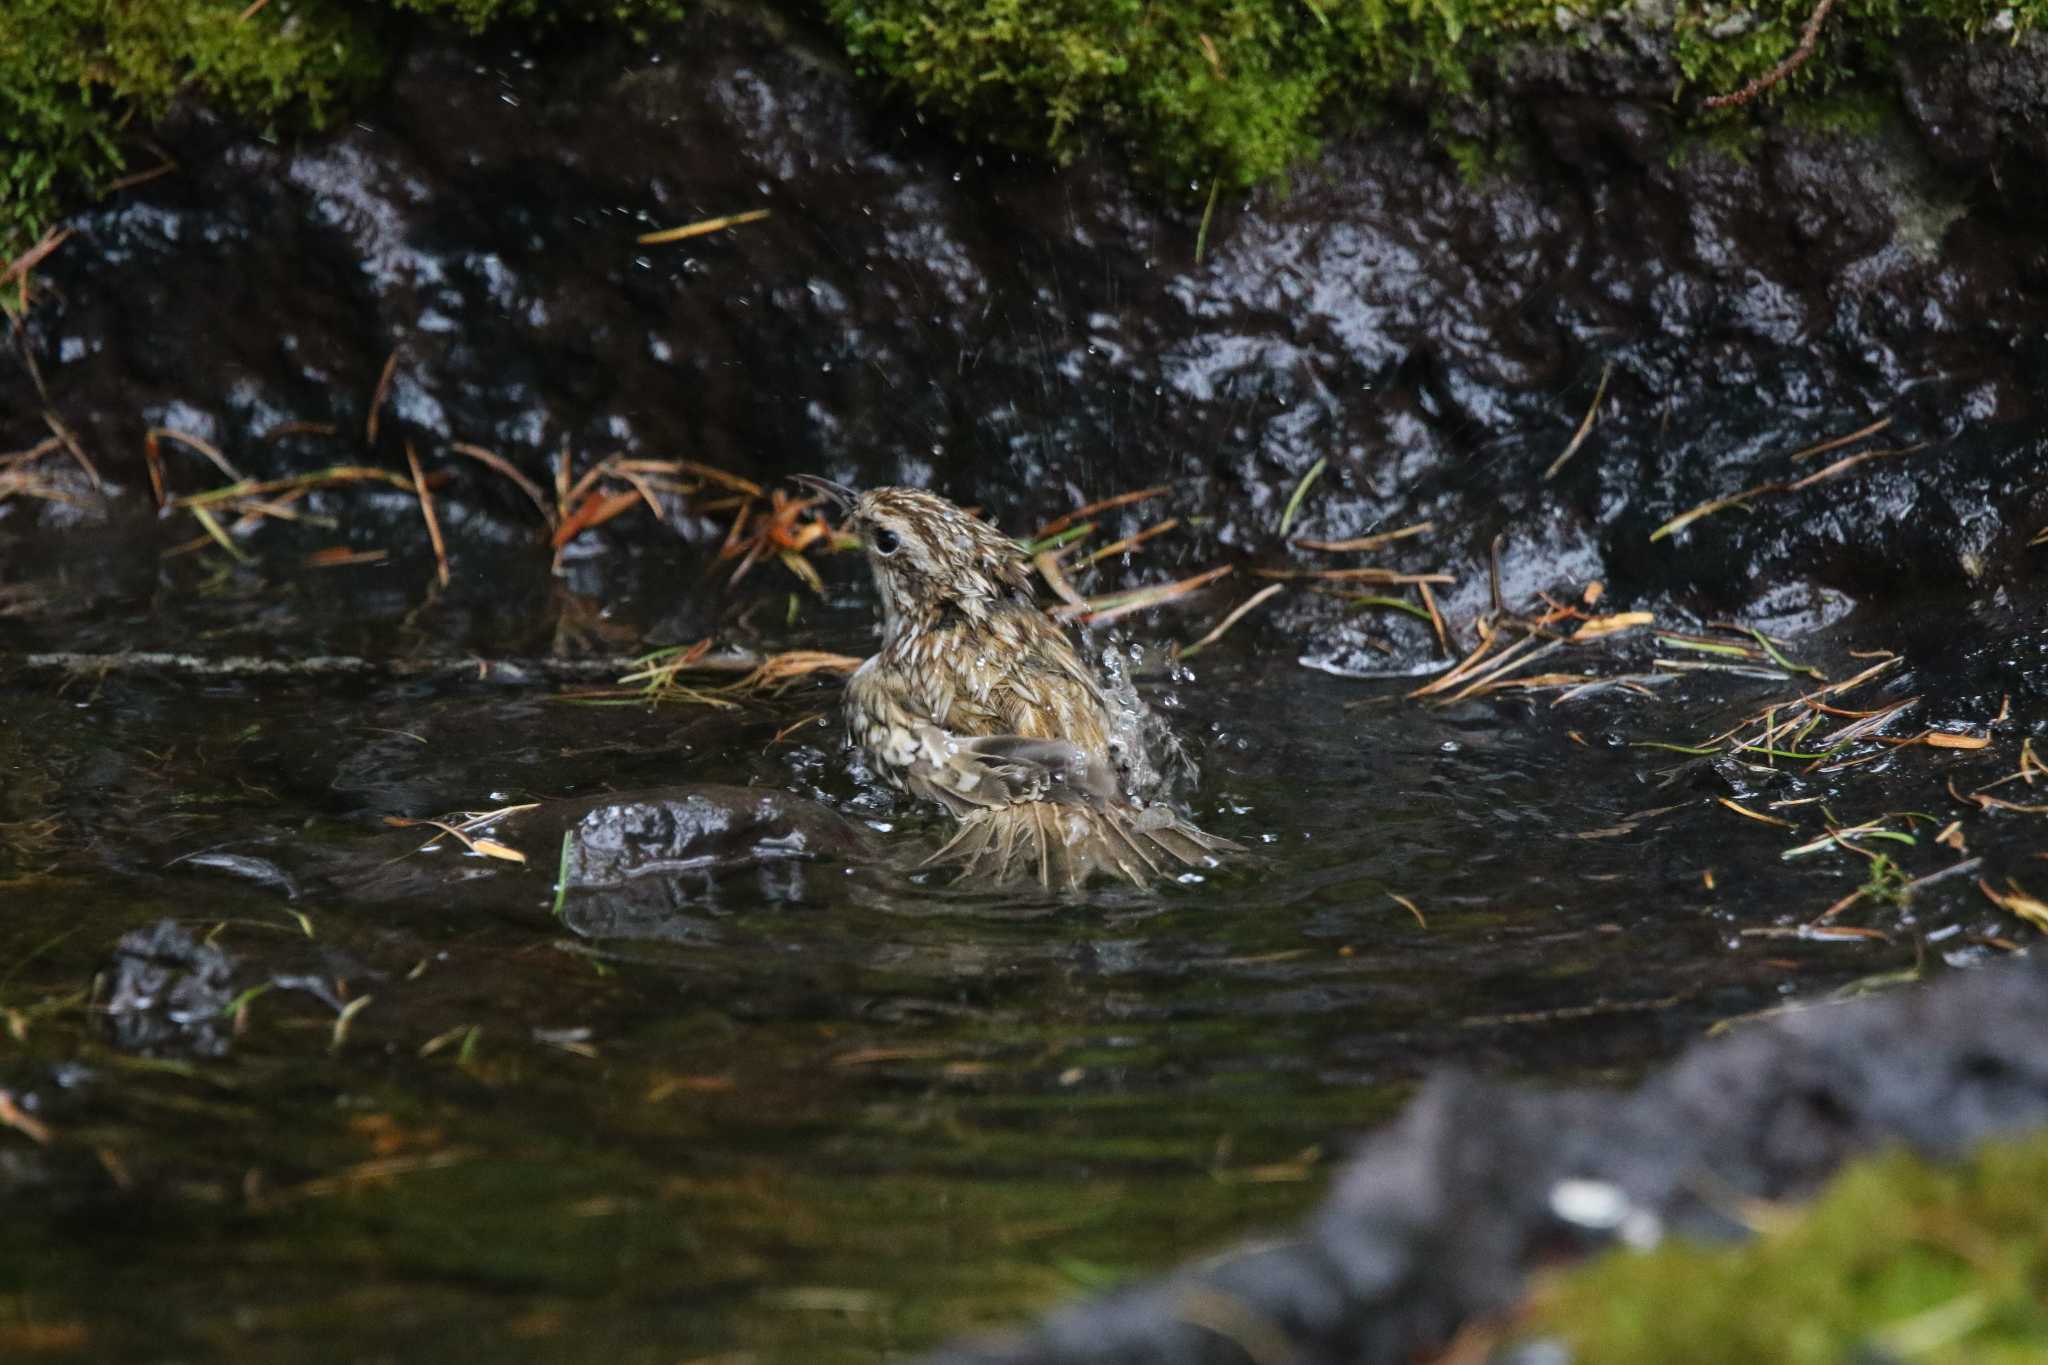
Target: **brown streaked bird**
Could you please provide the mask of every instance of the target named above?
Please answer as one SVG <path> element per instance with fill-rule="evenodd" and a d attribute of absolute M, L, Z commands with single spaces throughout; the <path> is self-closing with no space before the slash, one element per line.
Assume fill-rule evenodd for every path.
<path fill-rule="evenodd" d="M 1115 759 L 1116 719 L 1101 682 L 1083 662 L 1065 631 L 1037 608 L 1022 547 L 943 497 L 912 488 L 885 487 L 858 494 L 828 481 L 800 475 L 800 481 L 841 501 L 867 552 L 883 610 L 883 645 L 852 677 L 843 702 L 849 737 L 890 784 L 943 805 L 960 821 L 959 831 L 925 862 L 958 865 L 963 879 L 1002 882 L 1026 879 L 1073 888 L 1099 870 L 1144 885 L 1173 865 L 1214 866 L 1218 854 L 1241 846 L 1203 832 L 1164 805 L 1143 805 L 1124 790 Z"/>

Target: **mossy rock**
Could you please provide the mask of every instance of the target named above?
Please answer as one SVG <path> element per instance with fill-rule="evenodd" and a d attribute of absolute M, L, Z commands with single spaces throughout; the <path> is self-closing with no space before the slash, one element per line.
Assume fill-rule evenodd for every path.
<path fill-rule="evenodd" d="M 953 122 L 963 134 L 1063 159 L 1100 140 L 1118 146 L 1157 183 L 1205 190 L 1274 180 L 1311 154 L 1326 131 L 1396 99 L 1442 109 L 1470 96 L 1505 56 L 1543 49 L 1595 56 L 1624 49 L 1653 68 L 1681 112 L 1697 122 L 1748 121 L 1759 107 L 1885 85 L 1899 41 L 2008 41 L 2042 23 L 2048 0 L 1842 0 L 1825 15 L 1809 60 L 1736 111 L 1706 111 L 1701 96 L 1738 90 L 1798 53 L 1816 0 L 1739 5 L 1713 0 L 977 0 L 786 0 L 778 7 L 831 23 L 857 69 Z M 66 202 L 106 189 L 137 161 L 141 131 L 182 95 L 204 100 L 262 124 L 316 128 L 362 91 L 418 25 L 650 24 L 680 18 L 687 0 L 180 0 L 12 0 L 0 14 L 0 258 L 30 243 Z"/>
<path fill-rule="evenodd" d="M 1760 106 L 1890 79 L 1894 44 L 1907 35 L 1955 41 L 2016 35 L 2048 18 L 2048 0 L 1930 0 L 1843 0 L 1824 17 L 1810 56 L 1735 111 L 1710 111 L 1702 101 L 1764 77 L 1799 52 L 1815 0 L 1738 5 L 1697 0 L 1183 0 L 1165 5 L 1138 0 L 825 0 L 857 66 L 895 82 L 912 98 L 985 133 L 1062 158 L 1078 150 L 1094 132 L 1119 140 L 1139 163 L 1168 178 L 1245 185 L 1280 175 L 1312 150 L 1325 127 L 1391 99 L 1443 106 L 1473 93 L 1500 58 L 1538 46 L 1592 54 L 1624 47 L 1659 69 L 1681 111 L 1704 123 L 1748 120 Z"/>
<path fill-rule="evenodd" d="M 1552 1282 L 1533 1299 L 1529 1334 L 1563 1342 L 1576 1365 L 1647 1361 L 1692 1365 L 1770 1360 L 1791 1365 L 1836 1365 L 1857 1359 L 1986 1364 L 2048 1360 L 2048 1137 L 2038 1137 L 1988 1145 L 1963 1166 L 1935 1166 L 1899 1152 L 1863 1161 L 1850 1168 L 1806 1211 L 1767 1210 L 1759 1236 L 1732 1249 L 1673 1242 L 1649 1254 L 1615 1251 Z"/>
<path fill-rule="evenodd" d="M 0 8 L 0 260 L 16 253 L 45 228 L 65 201 L 104 190 L 130 169 L 148 169 L 146 146 L 138 134 L 183 95 L 201 99 L 256 123 L 318 128 L 375 80 L 405 23 L 444 21 L 476 31 L 496 22 L 653 22 L 679 17 L 684 0 L 618 0 L 557 4 L 544 0 L 245 0 L 10 0 Z"/>

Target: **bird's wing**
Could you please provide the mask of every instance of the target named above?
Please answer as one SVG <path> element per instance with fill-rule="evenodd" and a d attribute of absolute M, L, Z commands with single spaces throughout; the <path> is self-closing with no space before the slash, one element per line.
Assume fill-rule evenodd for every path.
<path fill-rule="evenodd" d="M 1104 759 L 1067 740 L 1010 734 L 966 735 L 948 729 L 897 690 L 882 686 L 874 672 L 864 668 L 849 682 L 853 737 L 907 790 L 943 803 L 955 814 L 1029 802 L 1100 804 L 1117 798 L 1116 777 Z"/>

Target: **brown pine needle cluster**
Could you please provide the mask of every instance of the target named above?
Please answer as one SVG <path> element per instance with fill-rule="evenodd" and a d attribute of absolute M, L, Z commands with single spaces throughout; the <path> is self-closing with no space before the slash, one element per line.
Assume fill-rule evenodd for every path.
<path fill-rule="evenodd" d="M 852 537 L 840 535 L 816 509 L 825 499 L 817 495 L 798 497 L 779 487 L 764 499 L 757 487 L 739 507 L 718 555 L 719 561 L 740 560 L 728 583 L 738 584 L 758 561 L 773 557 L 815 593 L 823 594 L 823 582 L 815 568 L 805 556 L 809 549 L 822 541 L 826 549 L 849 548 L 858 543 Z"/>
<path fill-rule="evenodd" d="M 740 652 L 715 652 L 709 636 L 692 644 L 659 649 L 637 659 L 616 687 L 563 694 L 561 700 L 600 705 L 639 704 L 685 704 L 732 710 L 755 698 L 778 696 L 796 684 L 811 677 L 849 675 L 863 662 L 856 657 L 814 650 L 793 650 L 764 656 Z"/>

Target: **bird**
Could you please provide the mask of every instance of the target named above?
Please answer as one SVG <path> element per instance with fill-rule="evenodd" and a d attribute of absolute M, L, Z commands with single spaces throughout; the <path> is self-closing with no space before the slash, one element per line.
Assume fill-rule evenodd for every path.
<path fill-rule="evenodd" d="M 942 496 L 921 489 L 892 486 L 858 492 L 810 475 L 798 481 L 839 503 L 866 552 L 882 610 L 882 645 L 848 680 L 843 706 L 848 739 L 889 785 L 945 807 L 959 827 L 923 864 L 958 866 L 960 881 L 995 885 L 1035 879 L 1043 887 L 1079 888 L 1096 873 L 1120 876 L 1141 888 L 1179 867 L 1212 867 L 1242 846 L 1200 830 L 1165 803 L 1146 803 L 1126 789 L 1135 737 L 1064 629 L 1039 609 L 1022 545 Z"/>

